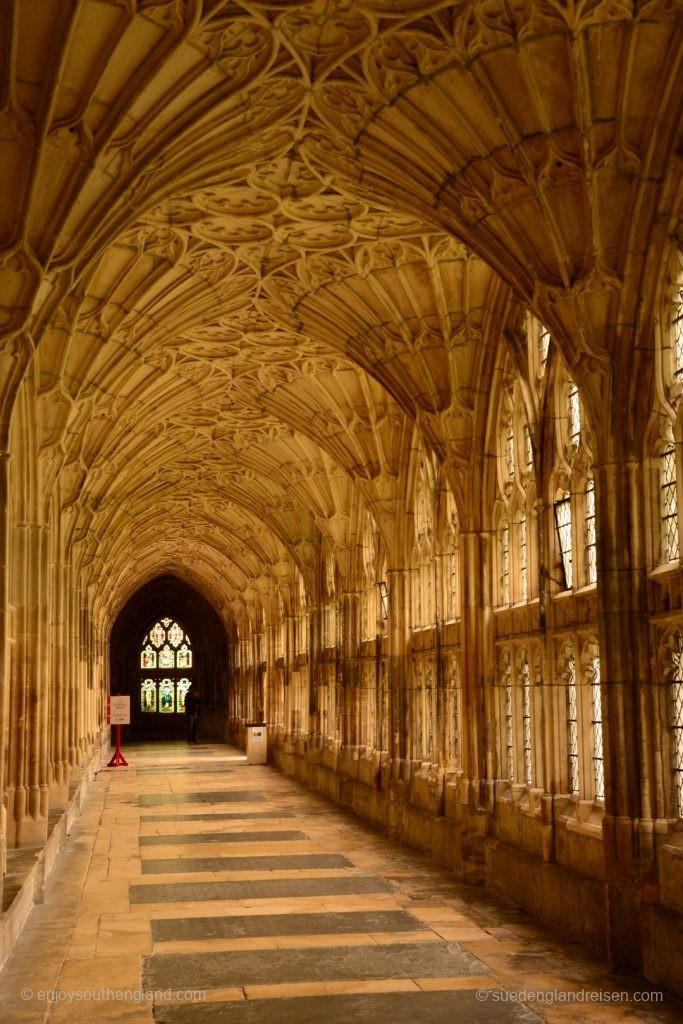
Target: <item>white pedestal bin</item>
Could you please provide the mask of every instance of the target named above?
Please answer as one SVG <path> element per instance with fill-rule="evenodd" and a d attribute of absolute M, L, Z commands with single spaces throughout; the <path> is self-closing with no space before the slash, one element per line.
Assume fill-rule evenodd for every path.
<path fill-rule="evenodd" d="M 267 764 L 267 736 L 266 725 L 263 723 L 248 723 L 246 726 L 246 750 L 247 762 L 250 764 Z"/>

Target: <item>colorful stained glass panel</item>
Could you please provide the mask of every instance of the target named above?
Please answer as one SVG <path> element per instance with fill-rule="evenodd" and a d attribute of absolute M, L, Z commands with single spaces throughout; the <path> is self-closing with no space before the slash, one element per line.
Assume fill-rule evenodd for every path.
<path fill-rule="evenodd" d="M 191 680 L 188 678 L 181 678 L 177 684 L 177 711 L 182 714 L 185 710 L 185 696 L 191 684 Z"/>
<path fill-rule="evenodd" d="M 156 651 L 148 644 L 141 653 L 141 667 L 144 669 L 155 669 L 157 666 L 157 658 Z"/>
<path fill-rule="evenodd" d="M 143 680 L 141 687 L 141 708 L 142 712 L 156 712 L 156 684 L 154 680 L 148 678 Z"/>
<path fill-rule="evenodd" d="M 176 664 L 178 668 L 190 668 L 192 665 L 192 653 L 187 644 L 183 644 L 181 648 L 177 651 L 176 658 Z"/>
<path fill-rule="evenodd" d="M 184 631 L 175 621 L 168 630 L 167 634 L 169 643 L 174 647 L 178 647 L 183 640 L 184 636 Z"/>
<path fill-rule="evenodd" d="M 166 636 L 165 630 L 159 622 L 157 622 L 152 629 L 149 635 L 151 641 L 158 649 L 164 641 Z"/>
<path fill-rule="evenodd" d="M 174 685 L 173 680 L 167 678 L 161 680 L 159 687 L 159 710 L 163 713 L 173 713 L 175 709 L 175 702 Z"/>
<path fill-rule="evenodd" d="M 159 668 L 164 669 L 175 668 L 175 652 L 172 650 L 167 643 L 159 652 L 158 658 Z"/>

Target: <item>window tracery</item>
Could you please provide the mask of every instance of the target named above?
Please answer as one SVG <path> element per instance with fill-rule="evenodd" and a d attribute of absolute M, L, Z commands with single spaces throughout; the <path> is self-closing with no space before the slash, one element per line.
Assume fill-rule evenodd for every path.
<path fill-rule="evenodd" d="M 165 617 L 155 623 L 144 638 L 140 649 L 139 666 L 146 673 L 140 682 L 140 712 L 171 714 L 184 712 L 185 695 L 191 683 L 191 678 L 187 671 L 192 668 L 192 647 L 190 639 L 183 627 L 175 620 Z"/>
<path fill-rule="evenodd" d="M 533 535 L 530 526 L 534 503 L 535 491 L 532 436 L 527 420 L 522 388 L 519 379 L 508 375 L 502 400 L 497 442 L 498 485 L 497 506 L 497 540 L 498 590 L 497 603 L 499 607 L 528 601 L 535 596 L 532 589 L 530 568 L 532 552 L 530 544 Z"/>

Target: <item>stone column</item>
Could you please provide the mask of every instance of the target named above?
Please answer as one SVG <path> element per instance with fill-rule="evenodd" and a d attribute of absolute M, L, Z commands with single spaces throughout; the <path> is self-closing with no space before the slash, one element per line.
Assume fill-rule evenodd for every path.
<path fill-rule="evenodd" d="M 43 526 L 32 524 L 16 527 L 12 569 L 23 588 L 16 595 L 16 637 L 11 672 L 11 722 L 9 751 L 8 806 L 8 841 L 14 846 L 42 844 L 47 836 L 48 797 L 47 774 L 47 714 L 45 625 L 46 605 L 44 598 L 47 532 Z"/>
<path fill-rule="evenodd" d="M 610 962 L 617 970 L 638 971 L 642 965 L 640 891 L 644 880 L 638 842 L 638 825 L 643 809 L 641 779 L 643 733 L 639 707 L 641 696 L 651 684 L 650 678 L 646 567 L 640 535 L 644 523 L 637 496 L 642 489 L 641 475 L 634 461 L 606 461 L 595 467 L 598 538 L 598 602 L 602 692 L 605 783 L 605 811 L 603 829 L 607 907 L 607 937 Z"/>
<path fill-rule="evenodd" d="M 406 675 L 410 670 L 410 571 L 401 569 L 389 569 L 387 573 L 389 597 L 388 642 L 389 731 L 389 747 L 391 762 L 391 780 L 397 782 L 402 778 L 411 752 L 410 730 L 411 720 Z"/>
<path fill-rule="evenodd" d="M 463 872 L 466 880 L 482 881 L 484 865 L 484 838 L 488 829 L 488 814 L 493 806 L 495 770 L 495 734 L 493 628 L 491 596 L 491 535 L 485 531 L 464 531 L 461 535 L 462 649 L 461 692 L 462 696 L 461 751 L 462 768 L 467 784 L 467 792 L 461 795 L 464 804 L 461 835 Z"/>
<path fill-rule="evenodd" d="M 0 455 L 0 794 L 4 794 L 7 783 L 6 771 L 7 747 L 10 728 L 10 695 L 9 656 L 11 623 L 9 614 L 8 579 L 9 465 L 9 454 L 3 451 Z M 2 897 L 2 881 L 6 868 L 7 834 L 7 810 L 0 800 L 0 901 Z"/>

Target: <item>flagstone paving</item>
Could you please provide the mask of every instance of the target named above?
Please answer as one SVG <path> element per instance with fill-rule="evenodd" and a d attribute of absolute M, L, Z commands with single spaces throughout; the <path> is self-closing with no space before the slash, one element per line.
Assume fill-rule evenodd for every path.
<path fill-rule="evenodd" d="M 480 889 L 465 886 L 428 857 L 389 840 L 356 817 L 267 766 L 248 766 L 240 753 L 228 746 L 164 743 L 127 749 L 128 767 L 100 771 L 81 815 L 15 950 L 0 977 L 0 1022 L 11 1024 L 153 1024 L 408 1024 L 499 1024 L 581 1024 L 624 1021 L 670 1024 L 683 1019 L 683 1004 L 638 979 L 612 976 L 603 962 L 581 946 Z"/>

